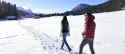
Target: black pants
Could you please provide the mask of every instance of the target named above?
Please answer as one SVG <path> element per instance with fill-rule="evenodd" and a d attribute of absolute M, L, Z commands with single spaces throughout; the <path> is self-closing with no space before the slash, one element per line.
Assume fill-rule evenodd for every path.
<path fill-rule="evenodd" d="M 91 54 L 95 54 L 95 52 L 93 46 L 93 40 L 90 40 L 86 38 L 84 39 L 83 39 L 80 45 L 79 50 L 79 54 L 82 54 L 83 47 L 87 44 L 89 44 L 90 49 L 91 53 Z"/>

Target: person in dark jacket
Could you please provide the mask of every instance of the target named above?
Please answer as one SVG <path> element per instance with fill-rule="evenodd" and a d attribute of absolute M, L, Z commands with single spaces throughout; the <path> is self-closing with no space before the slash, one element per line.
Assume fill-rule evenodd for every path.
<path fill-rule="evenodd" d="M 94 21 L 95 17 L 90 13 L 88 12 L 86 13 L 85 14 L 85 22 L 84 27 L 85 27 L 83 32 L 82 33 L 83 39 L 80 45 L 79 50 L 79 54 L 82 54 L 83 47 L 87 44 L 89 44 L 90 49 L 91 53 L 91 54 L 95 54 L 95 52 L 93 46 L 94 37 L 95 33 L 96 23 Z"/>
<path fill-rule="evenodd" d="M 64 15 L 62 20 L 61 23 L 61 31 L 60 36 L 62 36 L 63 37 L 61 49 L 63 49 L 64 44 L 66 44 L 67 47 L 68 49 L 70 53 L 72 49 L 70 48 L 66 40 L 66 37 L 71 35 L 70 34 L 69 24 L 66 16 Z"/>

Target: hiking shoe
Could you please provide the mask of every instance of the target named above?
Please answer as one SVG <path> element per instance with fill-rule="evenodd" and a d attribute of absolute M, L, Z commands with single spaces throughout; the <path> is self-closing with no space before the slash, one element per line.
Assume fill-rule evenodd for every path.
<path fill-rule="evenodd" d="M 59 48 L 63 50 L 63 47 Z"/>
<path fill-rule="evenodd" d="M 69 49 L 69 52 L 73 51 L 71 50 L 73 49 Z"/>

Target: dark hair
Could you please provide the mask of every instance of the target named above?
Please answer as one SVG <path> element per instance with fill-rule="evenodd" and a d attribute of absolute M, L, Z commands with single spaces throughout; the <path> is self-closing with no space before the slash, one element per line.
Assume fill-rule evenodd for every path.
<path fill-rule="evenodd" d="M 61 22 L 63 29 L 62 27 L 62 32 L 68 32 L 69 23 L 68 22 L 67 17 L 68 16 L 64 15 L 62 21 Z"/>
<path fill-rule="evenodd" d="M 67 17 L 68 16 L 64 15 L 62 20 L 62 24 L 66 22 L 68 22 Z"/>
<path fill-rule="evenodd" d="M 85 13 L 89 16 L 92 16 L 92 13 L 91 12 L 87 12 Z"/>

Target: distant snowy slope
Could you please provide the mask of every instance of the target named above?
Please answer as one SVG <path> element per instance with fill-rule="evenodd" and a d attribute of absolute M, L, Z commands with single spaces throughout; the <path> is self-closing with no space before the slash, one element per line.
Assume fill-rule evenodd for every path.
<path fill-rule="evenodd" d="M 29 13 L 33 13 L 31 9 L 26 9 L 28 10 L 24 10 Z"/>
<path fill-rule="evenodd" d="M 26 11 L 25 10 L 23 7 L 17 7 L 18 10 Z"/>
<path fill-rule="evenodd" d="M 22 7 L 17 7 L 18 10 L 24 11 L 29 13 L 33 13 L 31 9 L 25 9 Z"/>

